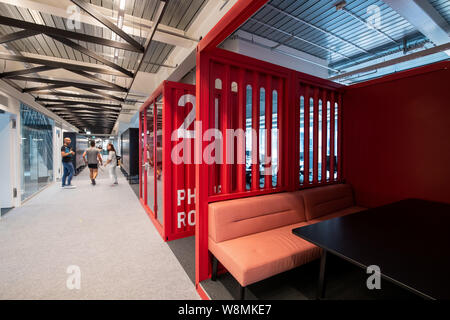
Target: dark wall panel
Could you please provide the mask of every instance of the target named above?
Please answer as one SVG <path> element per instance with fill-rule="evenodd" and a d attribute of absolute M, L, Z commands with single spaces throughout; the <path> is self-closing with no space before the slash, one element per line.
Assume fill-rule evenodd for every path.
<path fill-rule="evenodd" d="M 138 175 L 139 171 L 139 128 L 130 128 L 121 134 L 121 149 L 122 163 L 122 167 L 126 172 L 129 176 L 133 176 Z"/>
<path fill-rule="evenodd" d="M 370 207 L 392 202 L 400 199 L 413 197 L 450 203 L 450 63 L 446 62 L 403 73 L 402 77 L 398 75 L 387 77 L 391 80 L 376 80 L 368 84 L 349 87 L 344 96 L 343 113 L 343 165 L 344 179 L 353 186 L 358 204 Z"/>

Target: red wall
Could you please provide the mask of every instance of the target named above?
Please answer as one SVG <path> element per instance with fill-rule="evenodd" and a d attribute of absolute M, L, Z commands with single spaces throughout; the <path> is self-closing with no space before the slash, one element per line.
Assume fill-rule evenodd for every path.
<path fill-rule="evenodd" d="M 394 75 L 367 83 L 349 87 L 344 94 L 343 115 L 343 172 L 345 180 L 354 187 L 357 203 L 364 206 L 371 207 L 411 197 L 450 203 L 450 62 L 444 62 Z"/>

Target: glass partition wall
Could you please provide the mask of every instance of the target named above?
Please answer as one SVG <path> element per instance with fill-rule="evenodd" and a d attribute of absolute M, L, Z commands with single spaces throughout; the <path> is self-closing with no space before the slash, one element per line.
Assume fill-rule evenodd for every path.
<path fill-rule="evenodd" d="M 22 166 L 21 185 L 21 200 L 23 201 L 53 181 L 53 131 L 54 121 L 46 116 L 32 109 L 25 104 L 21 104 L 20 112 L 21 114 L 21 162 Z"/>
<path fill-rule="evenodd" d="M 142 170 L 141 183 L 143 184 L 141 190 L 141 195 L 145 205 L 151 210 L 155 218 L 157 218 L 161 225 L 163 224 L 163 182 L 164 178 L 163 171 L 163 156 L 162 109 L 162 96 L 155 103 L 151 103 L 141 115 L 141 124 L 146 133 L 142 132 L 142 136 L 143 154 L 141 155 L 142 163 Z"/>

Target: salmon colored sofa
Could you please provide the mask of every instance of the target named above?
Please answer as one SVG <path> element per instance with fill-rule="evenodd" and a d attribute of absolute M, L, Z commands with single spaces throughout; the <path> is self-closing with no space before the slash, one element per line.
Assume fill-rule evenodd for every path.
<path fill-rule="evenodd" d="M 288 192 L 210 203 L 208 211 L 209 250 L 213 256 L 213 269 L 212 280 L 216 280 L 218 261 L 231 273 L 241 286 L 240 297 L 244 299 L 245 287 L 249 285 L 312 261 L 320 257 L 321 252 L 318 247 L 292 234 L 292 229 L 329 219 L 361 211 L 366 209 L 355 205 L 351 187 L 345 184 L 338 184 L 292 192 Z"/>

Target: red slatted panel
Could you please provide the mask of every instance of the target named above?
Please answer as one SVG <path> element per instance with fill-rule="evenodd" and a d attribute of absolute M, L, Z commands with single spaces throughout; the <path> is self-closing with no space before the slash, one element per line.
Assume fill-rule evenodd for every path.
<path fill-rule="evenodd" d="M 272 144 L 271 140 L 272 118 L 272 79 L 270 75 L 266 75 L 265 96 L 265 117 L 266 139 L 266 144 L 265 142 L 266 148 L 264 166 L 265 177 L 264 175 L 265 182 L 265 189 L 272 189 L 272 173 L 271 175 L 272 167 L 272 161 L 268 161 L 272 156 Z"/>
<path fill-rule="evenodd" d="M 339 93 L 338 104 L 338 130 L 337 134 L 338 148 L 337 153 L 338 159 L 337 168 L 337 181 L 341 181 L 342 167 L 342 160 L 341 162 L 342 156 L 342 147 L 341 149 L 342 141 L 341 137 L 342 135 L 342 103 L 343 99 L 341 93 Z"/>
<path fill-rule="evenodd" d="M 326 182 L 327 144 L 329 139 L 335 140 L 334 135 L 327 136 L 327 100 L 329 94 L 331 101 L 339 86 L 331 82 L 238 54 L 211 47 L 207 52 L 197 54 L 197 90 L 199 105 L 197 120 L 202 121 L 202 133 L 214 126 L 215 116 L 215 98 L 220 98 L 218 113 L 221 133 L 225 128 L 238 129 L 245 129 L 247 123 L 246 86 L 251 85 L 251 125 L 254 132 L 251 137 L 251 153 L 247 156 L 252 160 L 248 169 L 245 164 L 228 164 L 224 166 L 207 165 L 203 163 L 196 165 L 197 210 L 196 215 L 198 222 L 196 234 L 196 269 L 197 282 L 206 279 L 210 271 L 208 252 L 208 207 L 207 203 L 290 190 L 294 190 L 299 187 L 299 151 L 304 154 L 303 164 L 304 180 L 300 187 L 310 187 Z M 264 188 L 260 188 L 260 151 L 268 157 L 273 157 L 271 145 L 275 143 L 271 136 L 273 105 L 273 88 L 277 88 L 278 100 L 278 159 L 277 188 L 272 188 L 271 172 L 263 177 Z M 260 88 L 265 88 L 265 150 L 260 150 Z M 303 150 L 299 150 L 299 123 L 298 119 L 299 91 L 304 97 L 304 125 Z M 211 185 L 223 184 L 223 193 L 211 193 Z M 319 132 L 319 100 L 323 101 L 321 129 Z M 214 79 L 222 79 L 222 90 L 214 90 Z M 197 144 L 202 152 L 207 148 L 198 133 L 199 140 Z M 310 110 L 314 118 L 314 128 L 310 134 Z M 247 189 L 247 170 L 251 170 L 250 189 Z M 237 82 L 237 94 L 232 92 L 231 85 L 233 81 Z M 231 143 L 231 138 L 224 138 L 225 150 Z M 312 157 L 309 153 L 310 137 L 312 142 Z M 319 182 L 319 162 L 322 163 Z M 309 180 L 311 170 L 313 180 Z M 322 146 L 319 154 L 319 141 Z M 331 167 L 334 160 L 331 156 Z M 332 120 L 330 126 L 335 127 Z M 246 149 L 244 144 L 240 149 Z"/>
<path fill-rule="evenodd" d="M 221 117 L 222 115 L 221 124 L 221 128 L 223 145 L 222 152 L 222 161 L 223 161 L 221 173 L 222 192 L 226 194 L 230 193 L 231 186 L 230 185 L 230 165 L 228 164 L 229 160 L 229 150 L 228 145 L 227 131 L 230 127 L 231 119 L 230 109 L 231 97 L 230 66 L 226 65 L 224 68 L 224 73 L 222 85 L 222 90 L 223 94 L 221 104 Z"/>
<path fill-rule="evenodd" d="M 325 183 L 326 181 L 326 165 L 327 143 L 327 99 L 328 91 L 324 89 L 322 91 L 322 144 L 321 163 L 321 178 L 320 182 Z"/>
<path fill-rule="evenodd" d="M 285 137 L 289 133 L 288 126 L 284 124 L 285 108 L 284 110 L 283 106 L 288 105 L 285 101 L 289 101 L 284 89 L 283 83 L 283 79 L 279 78 L 277 80 L 277 86 L 273 86 L 277 88 L 278 100 L 277 105 L 278 123 L 277 127 L 278 133 L 278 160 L 277 167 L 278 165 L 277 176 L 277 183 L 276 187 L 279 187 L 285 185 L 283 171 L 286 170 L 287 172 L 287 167 L 289 167 L 288 162 L 286 161 L 286 167 L 284 164 L 284 160 L 291 160 L 284 156 L 282 152 L 285 142 L 281 137 Z"/>
<path fill-rule="evenodd" d="M 319 107 L 319 90 L 316 86 L 316 88 L 314 88 L 313 100 L 314 98 L 313 117 L 313 184 L 317 184 L 318 180 L 318 150 L 319 128 L 318 123 L 319 123 L 318 119 L 319 111 L 318 113 Z"/>
<path fill-rule="evenodd" d="M 334 155 L 335 135 L 335 120 L 334 122 L 335 116 L 335 93 L 331 91 L 330 98 L 330 181 L 334 181 L 334 170 L 335 166 L 334 165 L 335 159 Z"/>
<path fill-rule="evenodd" d="M 245 135 L 245 130 L 246 126 L 245 124 L 246 118 L 245 114 L 246 110 L 245 102 L 246 96 L 245 73 L 245 69 L 240 69 L 239 73 L 238 86 L 238 107 L 237 112 L 238 124 L 237 128 L 243 130 Z M 237 141 L 237 157 L 243 156 L 243 159 L 240 159 L 241 164 L 238 161 L 237 168 L 237 191 L 241 192 L 245 191 L 246 187 L 245 176 L 245 136 L 243 141 Z M 243 154 L 239 154 L 240 151 Z"/>
<path fill-rule="evenodd" d="M 310 161 L 309 157 L 310 153 L 309 151 L 310 145 L 310 126 L 309 128 L 310 122 L 310 88 L 306 85 L 304 88 L 304 95 L 303 93 L 304 99 L 304 166 L 303 164 L 304 179 L 303 184 L 306 185 L 310 183 L 309 178 L 309 170 L 310 164 L 309 166 Z"/>
<path fill-rule="evenodd" d="M 259 189 L 259 99 L 259 79 L 257 71 L 253 72 L 252 91 L 252 128 L 255 133 L 252 137 L 252 176 L 251 174 L 252 182 L 252 190 L 255 191 Z"/>

